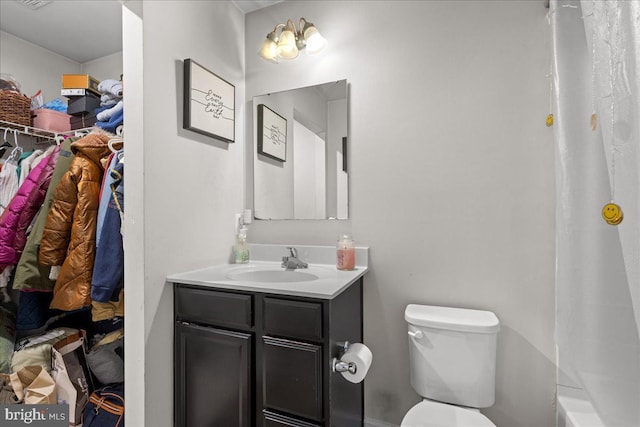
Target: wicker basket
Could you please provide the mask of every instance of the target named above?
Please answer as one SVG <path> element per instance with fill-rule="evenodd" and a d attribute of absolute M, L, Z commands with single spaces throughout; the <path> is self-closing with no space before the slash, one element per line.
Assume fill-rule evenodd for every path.
<path fill-rule="evenodd" d="M 25 126 L 32 126 L 31 109 L 31 99 L 28 97 L 20 93 L 8 90 L 0 90 L 0 120 Z"/>

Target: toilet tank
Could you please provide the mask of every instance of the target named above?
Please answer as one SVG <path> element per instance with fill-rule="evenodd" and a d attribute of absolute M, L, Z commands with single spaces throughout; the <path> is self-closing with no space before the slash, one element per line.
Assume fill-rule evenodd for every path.
<path fill-rule="evenodd" d="M 410 372 L 411 384 L 418 394 L 428 399 L 476 408 L 485 408 L 493 405 L 495 398 L 495 380 L 497 335 L 499 330 L 499 321 L 494 313 L 487 311 L 457 308 L 409 304 L 404 312 L 408 327 Z"/>

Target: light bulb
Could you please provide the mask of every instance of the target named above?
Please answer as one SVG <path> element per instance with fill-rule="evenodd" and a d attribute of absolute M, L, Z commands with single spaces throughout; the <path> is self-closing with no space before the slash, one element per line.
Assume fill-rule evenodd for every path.
<path fill-rule="evenodd" d="M 326 47 L 327 41 L 321 35 L 314 25 L 310 25 L 304 32 L 304 37 L 306 41 L 306 46 L 307 54 L 312 55 L 318 53 Z"/>
<path fill-rule="evenodd" d="M 259 55 L 263 58 L 268 61 L 277 63 L 277 43 L 278 39 L 276 35 L 275 31 L 268 34 L 264 43 L 260 51 L 259 50 Z"/>
<path fill-rule="evenodd" d="M 259 50 L 259 55 L 266 60 L 277 63 L 277 54 L 276 50 L 278 45 L 272 40 L 267 39 L 264 43 L 260 51 Z"/>
<path fill-rule="evenodd" d="M 277 56 L 286 59 L 295 59 L 298 55 L 298 48 L 296 47 L 296 43 L 295 36 L 294 32 L 288 29 L 286 29 L 281 33 L 279 41 L 276 48 Z"/>

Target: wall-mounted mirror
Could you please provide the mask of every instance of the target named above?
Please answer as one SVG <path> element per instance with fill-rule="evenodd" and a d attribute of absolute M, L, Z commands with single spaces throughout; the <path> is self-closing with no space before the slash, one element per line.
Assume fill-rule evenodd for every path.
<path fill-rule="evenodd" d="M 348 219 L 348 116 L 348 92 L 346 79 L 318 85 L 253 97 L 254 151 L 254 214 L 257 219 Z"/>

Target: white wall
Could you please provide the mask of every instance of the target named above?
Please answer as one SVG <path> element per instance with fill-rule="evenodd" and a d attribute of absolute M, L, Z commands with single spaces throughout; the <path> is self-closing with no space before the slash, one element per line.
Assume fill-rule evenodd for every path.
<path fill-rule="evenodd" d="M 123 72 L 123 55 L 121 51 L 113 54 L 109 55 L 90 61 L 81 64 L 81 74 L 88 74 L 100 81 L 108 79 L 113 79 L 118 80 Z"/>
<path fill-rule="evenodd" d="M 42 90 L 45 102 L 61 97 L 60 95 L 62 74 L 72 74 L 81 72 L 81 64 L 3 31 L 0 31 L 0 73 L 10 73 L 21 83 L 23 93 L 29 96 L 36 94 L 38 90 Z"/>
<path fill-rule="evenodd" d="M 137 414 L 132 425 L 161 427 L 173 425 L 173 302 L 172 287 L 164 281 L 168 274 L 199 268 L 229 261 L 234 240 L 234 214 L 242 211 L 244 196 L 243 152 L 244 130 L 244 18 L 231 2 L 173 1 L 146 1 L 142 3 L 144 80 L 143 105 L 144 136 L 140 142 L 127 140 L 127 144 L 142 144 L 134 151 L 138 157 L 126 173 L 135 173 L 133 188 L 127 186 L 127 200 L 138 198 L 144 202 L 136 205 L 136 212 L 143 218 L 128 218 L 126 231 L 144 239 L 143 248 L 135 247 L 136 254 L 144 253 L 144 264 L 129 270 L 130 277 L 141 279 L 126 285 L 144 287 L 144 301 L 127 301 L 127 313 L 136 316 L 128 321 L 144 325 L 144 339 L 135 348 L 144 363 L 144 387 L 143 393 L 144 406 L 133 411 L 144 411 L 144 415 Z M 236 90 L 236 142 L 231 144 L 182 129 L 183 61 L 191 58 L 233 84 Z"/>
<path fill-rule="evenodd" d="M 0 73 L 12 74 L 20 83 L 25 94 L 31 96 L 41 89 L 46 102 L 56 98 L 67 99 L 60 95 L 62 74 L 89 74 L 100 80 L 111 78 L 118 79 L 123 70 L 122 59 L 122 52 L 116 53 L 81 64 L 72 60 L 3 31 L 0 31 Z"/>
<path fill-rule="evenodd" d="M 493 310 L 503 324 L 499 337 L 496 404 L 484 412 L 500 427 L 554 426 L 554 191 L 552 134 L 543 124 L 548 110 L 549 31 L 542 2 L 466 1 L 348 1 L 334 2 L 307 1 L 283 3 L 246 15 L 246 102 L 256 95 L 345 78 L 350 82 L 350 221 L 254 221 L 248 240 L 259 243 L 334 244 L 339 232 L 351 232 L 359 244 L 370 246 L 371 270 L 364 279 L 364 337 L 374 354 L 374 362 L 365 383 L 365 410 L 367 418 L 396 423 L 419 398 L 410 386 L 404 309 L 409 302 Z M 267 63 L 256 54 L 266 34 L 279 22 L 304 17 L 316 24 L 329 43 L 327 50 L 317 57 L 302 56 L 293 62 Z"/>
<path fill-rule="evenodd" d="M 294 171 L 293 181 L 294 195 L 294 219 L 326 219 L 325 205 L 326 193 L 326 182 L 324 177 L 326 152 L 325 147 L 325 141 L 321 139 L 314 133 L 299 122 L 294 121 L 293 126 L 295 139 L 293 149 Z"/>
<path fill-rule="evenodd" d="M 140 16 L 128 9 L 137 5 L 129 2 L 122 7 L 123 49 L 123 71 L 127 76 L 127 95 L 123 99 L 127 118 L 124 122 L 124 135 L 126 135 L 126 172 L 123 179 L 126 191 L 123 245 L 125 250 L 124 276 L 127 284 L 125 310 L 125 391 L 127 398 L 126 424 L 132 426 L 145 426 L 145 359 L 146 327 L 144 323 L 145 297 L 145 273 L 144 196 L 144 126 L 143 122 L 144 68 L 140 60 L 143 56 L 143 22 Z"/>
<path fill-rule="evenodd" d="M 347 117 L 348 109 L 348 104 L 346 99 L 342 99 L 328 102 L 327 107 L 327 119 L 328 123 L 327 144 L 327 152 L 326 179 L 328 191 L 326 204 L 328 217 L 339 218 L 343 219 L 348 218 L 348 207 L 346 201 L 348 198 L 348 173 L 343 171 L 343 156 L 342 138 L 348 135 Z"/>

